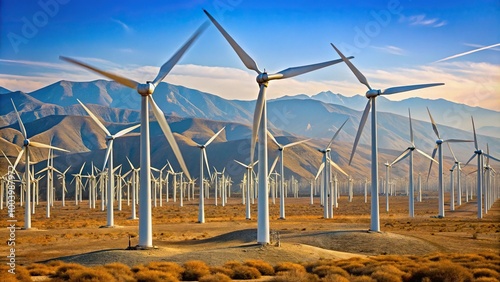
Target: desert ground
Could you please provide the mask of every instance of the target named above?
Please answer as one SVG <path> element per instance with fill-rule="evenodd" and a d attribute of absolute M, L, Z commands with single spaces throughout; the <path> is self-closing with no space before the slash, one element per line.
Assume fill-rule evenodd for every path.
<path fill-rule="evenodd" d="M 156 248 L 149 250 L 127 250 L 128 245 L 137 245 L 138 220 L 130 220 L 131 208 L 124 199 L 122 211 L 115 210 L 115 228 L 102 228 L 106 223 L 106 212 L 100 210 L 100 201 L 96 204 L 97 209 L 90 209 L 86 200 L 77 206 L 74 201 L 67 201 L 65 208 L 57 201 L 52 209 L 50 218 L 45 218 L 45 202 L 39 204 L 32 218 L 32 230 L 22 230 L 24 211 L 22 207 L 16 206 L 17 229 L 15 234 L 16 264 L 25 266 L 35 263 L 48 263 L 58 261 L 77 263 L 86 266 L 96 266 L 119 262 L 131 267 L 152 262 L 174 262 L 180 264 L 195 260 L 203 261 L 210 266 L 219 266 L 229 261 L 243 262 L 250 259 L 261 260 L 273 265 L 285 262 L 306 263 L 326 259 L 337 260 L 385 255 L 422 256 L 438 253 L 461 254 L 473 254 L 492 253 L 498 255 L 500 248 L 500 202 L 496 202 L 483 219 L 477 219 L 477 208 L 475 199 L 463 204 L 454 211 L 449 211 L 449 201 L 446 197 L 446 218 L 437 218 L 437 195 L 430 193 L 420 202 L 415 203 L 415 218 L 408 218 L 408 196 L 390 196 L 390 212 L 385 211 L 385 196 L 380 196 L 380 222 L 382 232 L 369 232 L 370 218 L 370 196 L 366 204 L 363 195 L 355 196 L 350 203 L 345 195 L 339 199 L 339 207 L 335 209 L 333 219 L 323 219 L 323 209 L 319 204 L 319 198 L 314 198 L 314 205 L 309 205 L 310 197 L 286 198 L 286 220 L 279 219 L 279 198 L 274 205 L 270 200 L 270 222 L 272 243 L 264 247 L 256 243 L 257 213 L 257 200 L 252 207 L 252 220 L 245 220 L 245 207 L 238 195 L 233 195 L 225 206 L 215 206 L 212 198 L 205 202 L 206 224 L 197 223 L 198 200 L 184 201 L 184 207 L 171 200 L 161 206 L 153 207 L 153 242 Z M 10 247 L 2 243 L 0 250 L 4 259 Z M 1 228 L 0 237 L 9 238 L 9 229 Z"/>

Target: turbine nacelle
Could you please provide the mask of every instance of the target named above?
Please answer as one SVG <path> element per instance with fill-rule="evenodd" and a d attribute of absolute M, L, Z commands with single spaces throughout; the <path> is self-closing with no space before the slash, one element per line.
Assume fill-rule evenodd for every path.
<path fill-rule="evenodd" d="M 23 146 L 28 147 L 30 143 L 30 140 L 29 139 L 25 139 L 23 142 Z"/>
<path fill-rule="evenodd" d="M 137 88 L 137 92 L 142 96 L 147 96 L 153 94 L 153 93 L 155 89 L 155 85 L 150 81 L 149 81 L 145 84 L 138 84 Z"/>
<path fill-rule="evenodd" d="M 367 91 L 365 95 L 368 98 L 374 98 L 380 95 L 381 94 L 381 90 L 379 90 L 371 89 Z"/>
<path fill-rule="evenodd" d="M 439 145 L 440 145 L 444 142 L 443 141 L 442 139 L 438 139 L 437 141 L 436 139 L 436 144 Z"/>
<path fill-rule="evenodd" d="M 474 152 L 479 155 L 483 154 L 483 150 L 479 149 Z"/>
<path fill-rule="evenodd" d="M 109 135 L 105 137 L 106 142 L 107 141 L 113 140 L 116 138 L 114 136 L 110 135 Z"/>

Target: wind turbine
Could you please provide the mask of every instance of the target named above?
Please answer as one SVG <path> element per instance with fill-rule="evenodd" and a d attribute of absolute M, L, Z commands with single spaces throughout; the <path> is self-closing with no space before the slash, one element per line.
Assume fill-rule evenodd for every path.
<path fill-rule="evenodd" d="M 413 172 L 413 151 L 416 151 L 425 157 L 429 159 L 434 162 L 436 162 L 434 159 L 422 151 L 415 147 L 413 130 L 412 126 L 412 122 L 410 109 L 408 109 L 409 114 L 410 136 L 410 141 L 411 145 L 398 156 L 389 166 L 391 167 L 409 156 L 409 179 L 408 183 L 409 187 L 409 217 L 414 218 L 414 190 L 413 179 L 414 181 Z"/>
<path fill-rule="evenodd" d="M 254 166 L 258 161 L 258 160 L 252 164 L 253 163 L 251 163 L 247 165 L 236 160 L 233 160 L 237 163 L 242 166 L 246 168 L 247 172 L 246 186 L 246 203 L 245 201 L 246 207 L 246 219 L 249 220 L 251 219 L 251 199 L 250 201 L 251 195 L 250 196 L 251 191 L 251 184 L 252 174 L 252 170 Z"/>
<path fill-rule="evenodd" d="M 272 141 L 278 146 L 280 162 L 280 175 L 282 180 L 280 183 L 279 191 L 280 195 L 280 219 L 285 219 L 285 207 L 284 186 L 284 182 L 283 180 L 285 179 L 284 172 L 284 152 L 285 148 L 288 148 L 305 142 L 311 140 L 309 139 L 294 142 L 284 145 L 280 144 L 275 138 L 268 130 L 267 132 Z"/>
<path fill-rule="evenodd" d="M 447 143 L 449 149 L 452 155 L 454 160 L 454 164 L 450 170 L 450 193 L 451 197 L 450 204 L 450 210 L 454 210 L 455 205 L 454 192 L 454 184 L 453 173 L 456 168 L 457 170 L 457 205 L 460 206 L 461 204 L 462 191 L 461 186 L 461 168 L 460 163 L 457 159 L 449 143 Z"/>
<path fill-rule="evenodd" d="M 140 126 L 140 124 L 135 125 L 124 129 L 120 131 L 115 134 L 111 134 L 107 128 L 104 125 L 81 101 L 77 99 L 80 104 L 89 115 L 92 119 L 102 130 L 106 135 L 106 141 L 107 149 L 103 166 L 103 171 L 105 168 L 109 157 L 108 170 L 108 176 L 107 199 L 107 227 L 114 227 L 114 216 L 113 212 L 114 202 L 114 184 L 113 169 L 114 171 L 113 162 L 113 149 L 114 139 L 122 136 L 132 131 Z M 92 177 L 94 177 L 93 170 L 92 166 Z"/>
<path fill-rule="evenodd" d="M 163 113 L 153 99 L 152 95 L 159 84 L 166 76 L 207 26 L 207 24 L 203 24 L 188 40 L 160 69 L 158 74 L 154 80 L 141 84 L 133 80 L 101 70 L 89 65 L 67 57 L 60 57 L 61 59 L 98 73 L 113 80 L 118 83 L 130 88 L 135 89 L 141 96 L 141 110 L 140 165 L 141 169 L 140 174 L 140 191 L 139 232 L 139 237 L 138 248 L 149 248 L 153 247 L 152 240 L 152 220 L 151 201 L 150 154 L 149 121 L 149 103 L 157 120 L 159 125 L 167 139 L 182 169 L 189 179 L 190 176 L 178 146 Z"/>
<path fill-rule="evenodd" d="M 478 210 L 477 216 L 480 220 L 483 216 L 482 205 L 483 207 L 482 199 L 483 195 L 482 191 L 483 183 L 482 185 L 483 177 L 483 155 L 487 157 L 495 160 L 500 162 L 500 160 L 492 156 L 487 153 L 483 152 L 483 150 L 479 149 L 477 139 L 473 117 L 471 115 L 472 124 L 473 128 L 474 140 L 475 149 L 474 153 L 471 157 L 465 164 L 466 166 L 473 158 L 477 156 L 477 196 L 476 194 Z M 486 204 L 485 207 L 486 209 Z"/>
<path fill-rule="evenodd" d="M 18 156 L 13 166 L 14 170 L 15 169 L 21 158 L 24 152 L 25 156 L 25 170 L 26 176 L 25 182 L 26 188 L 25 203 L 25 218 L 24 229 L 31 229 L 31 198 L 31 189 L 30 187 L 31 177 L 29 176 L 30 172 L 30 157 L 29 155 L 30 147 L 44 148 L 49 149 L 53 149 L 61 151 L 68 152 L 67 150 L 37 142 L 29 140 L 26 130 L 15 105 L 12 99 L 11 100 L 12 104 L 14 108 L 19 125 L 22 134 L 24 138 L 23 147 Z"/>
<path fill-rule="evenodd" d="M 74 178 L 73 179 L 70 183 L 74 181 L 75 181 L 75 205 L 78 205 L 79 196 L 79 194 L 81 199 L 81 197 L 83 184 L 81 180 L 84 167 L 86 163 L 85 161 L 82 165 L 80 170 L 78 174 L 72 174 L 72 175 Z"/>
<path fill-rule="evenodd" d="M 233 48 L 246 67 L 257 72 L 257 82 L 260 88 L 254 113 L 251 143 L 250 158 L 250 162 L 253 163 L 254 155 L 254 146 L 258 137 L 259 146 L 258 147 L 258 156 L 259 162 L 258 166 L 259 176 L 259 195 L 267 195 L 268 180 L 267 177 L 268 168 L 267 149 L 267 121 L 266 98 L 266 91 L 269 81 L 277 79 L 283 79 L 292 77 L 316 70 L 322 68 L 341 62 L 341 60 L 335 60 L 311 65 L 289 68 L 274 74 L 269 74 L 265 71 L 261 72 L 256 63 L 234 40 L 210 14 L 205 9 L 205 13 Z M 266 244 L 270 242 L 269 233 L 269 214 L 268 197 L 259 197 L 258 204 L 258 209 L 257 242 L 260 244 Z"/>
<path fill-rule="evenodd" d="M 132 201 L 131 214 L 131 218 L 129 219 L 135 220 L 136 218 L 136 207 L 137 203 L 136 199 L 137 187 L 137 183 L 138 173 L 140 169 L 141 168 L 135 168 L 130 160 L 127 155 L 127 157 L 126 158 L 132 170 Z M 168 190 L 167 192 L 167 199 L 168 197 Z"/>
<path fill-rule="evenodd" d="M 206 154 L 206 148 L 225 128 L 225 126 L 221 129 L 210 138 L 205 144 L 201 145 L 202 144 L 197 144 L 198 148 L 200 148 L 200 178 L 199 176 L 200 182 L 199 203 L 199 207 L 198 222 L 201 223 L 205 223 L 204 202 L 204 178 L 203 174 L 204 172 L 204 168 L 203 163 L 205 162 L 208 173 L 210 174 L 210 172 L 207 155 Z"/>
<path fill-rule="evenodd" d="M 65 195 L 67 191 L 66 186 L 66 178 L 65 180 L 66 174 L 71 167 L 71 164 L 63 173 L 59 172 L 59 176 L 57 177 L 61 180 L 62 188 L 62 205 L 64 208 L 65 204 Z"/>
<path fill-rule="evenodd" d="M 366 78 L 332 43 L 331 45 L 354 74 L 357 78 L 359 82 L 367 86 L 369 90 L 365 94 L 368 100 L 361 119 L 360 124 L 355 140 L 349 163 L 351 164 L 354 155 L 363 129 L 368 117 L 371 107 L 371 135 L 372 139 L 371 174 L 371 218 L 370 229 L 371 231 L 380 232 L 379 204 L 378 173 L 378 155 L 377 132 L 376 98 L 380 95 L 388 95 L 430 87 L 444 85 L 444 83 L 436 83 L 393 87 L 382 90 L 372 89 Z"/>
<path fill-rule="evenodd" d="M 436 144 L 432 154 L 433 159 L 437 150 L 438 156 L 438 176 L 439 174 L 438 190 L 439 212 L 438 217 L 445 217 L 444 204 L 444 198 L 443 175 L 443 164 L 442 143 L 451 143 L 468 142 L 472 142 L 471 140 L 467 140 L 451 139 L 443 140 L 440 136 L 437 125 L 432 117 L 429 109 L 427 108 L 428 113 L 432 124 L 433 130 L 437 137 Z M 429 169 L 428 178 L 433 164 L 433 162 L 431 161 Z"/>
<path fill-rule="evenodd" d="M 330 156 L 331 146 L 333 142 L 340 132 L 343 127 L 347 123 L 348 119 L 346 119 L 336 132 L 328 144 L 324 149 L 318 149 L 323 155 L 322 163 L 319 168 L 316 177 L 317 179 L 319 175 L 324 169 L 323 175 L 323 179 L 324 184 L 323 191 L 323 196 L 324 218 L 333 218 L 333 203 L 336 203 L 336 199 L 337 191 L 334 191 L 334 193 L 330 193 L 330 197 L 328 197 L 330 185 L 330 175 L 331 171 L 330 164 L 342 173 L 347 176 L 347 175 L 336 163 L 332 161 Z M 336 198 L 334 200 L 332 196 Z"/>

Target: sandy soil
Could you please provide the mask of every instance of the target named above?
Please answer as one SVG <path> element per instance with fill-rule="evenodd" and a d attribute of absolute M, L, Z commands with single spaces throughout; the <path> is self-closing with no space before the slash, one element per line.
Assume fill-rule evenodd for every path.
<path fill-rule="evenodd" d="M 106 213 L 98 209 L 90 210 L 86 201 L 78 207 L 71 203 L 65 208 L 56 203 L 50 219 L 45 218 L 44 205 L 39 206 L 33 218 L 34 230 L 16 230 L 16 261 L 20 264 L 53 260 L 60 260 L 88 265 L 100 265 L 112 262 L 121 262 L 131 266 L 152 261 L 171 261 L 181 263 L 190 260 L 202 260 L 211 265 L 220 265 L 230 260 L 244 261 L 248 259 L 262 259 L 274 265 L 279 262 L 305 262 L 324 258 L 341 259 L 353 257 L 385 254 L 404 255 L 420 255 L 438 252 L 478 253 L 483 252 L 497 252 L 500 248 L 500 205 L 498 201 L 481 221 L 476 218 L 476 204 L 473 200 L 452 211 L 446 210 L 446 218 L 434 218 L 437 208 L 437 200 L 431 196 L 422 203 L 416 203 L 416 218 L 408 218 L 407 196 L 391 197 L 391 212 L 385 212 L 385 201 L 381 196 L 381 233 L 368 231 L 370 202 L 365 203 L 363 197 L 357 197 L 350 203 L 342 197 L 333 219 L 323 219 L 320 204 L 309 205 L 309 198 L 287 198 L 287 220 L 279 220 L 279 203 L 270 206 L 270 223 L 272 231 L 278 232 L 280 247 L 275 237 L 271 245 L 263 246 L 256 243 L 256 219 L 245 220 L 244 207 L 239 199 L 232 198 L 226 207 L 214 206 L 209 200 L 206 207 L 207 223 L 197 224 L 197 201 L 185 202 L 185 207 L 179 207 L 177 203 L 170 202 L 161 207 L 154 208 L 153 242 L 157 248 L 149 250 L 126 250 L 131 235 L 131 245 L 137 245 L 137 221 L 127 219 L 130 215 L 130 210 L 125 201 L 123 210 L 115 213 L 116 228 L 99 228 L 105 223 Z M 0 253 L 4 256 L 9 250 L 5 243 L 0 246 Z M 22 208 L 16 210 L 19 219 L 18 226 L 22 226 Z M 0 235 L 8 239 L 9 231 L 2 227 Z M 256 204 L 251 210 L 256 216 Z"/>

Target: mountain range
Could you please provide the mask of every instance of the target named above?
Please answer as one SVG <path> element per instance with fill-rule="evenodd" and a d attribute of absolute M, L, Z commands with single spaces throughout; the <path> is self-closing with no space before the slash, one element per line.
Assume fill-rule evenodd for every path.
<path fill-rule="evenodd" d="M 21 148 L 23 141 L 10 99 L 14 101 L 30 137 L 37 141 L 48 143 L 70 150 L 71 154 L 60 154 L 56 161 L 56 166 L 72 165 L 71 171 L 77 171 L 83 162 L 94 161 L 99 167 L 104 157 L 105 147 L 104 134 L 78 103 L 78 98 L 103 120 L 112 133 L 139 121 L 140 98 L 135 91 L 104 79 L 88 82 L 60 81 L 30 93 L 14 92 L 1 88 L 0 93 L 0 143 L 3 151 L 13 160 Z M 357 132 L 362 111 L 367 101 L 365 97 L 359 95 L 348 97 L 327 91 L 311 96 L 304 95 L 286 96 L 268 101 L 268 118 L 270 130 L 281 144 L 308 138 L 313 140 L 286 150 L 285 159 L 287 177 L 294 176 L 310 180 L 315 175 L 322 156 L 316 149 L 324 147 L 343 122 L 349 120 L 332 146 L 332 159 L 356 179 L 369 177 L 370 151 L 370 126 L 368 122 L 361 137 L 360 146 L 350 167 L 348 164 L 354 138 Z M 174 133 L 193 177 L 197 177 L 199 169 L 199 150 L 195 145 L 205 141 L 225 125 L 226 129 L 207 149 L 211 166 L 216 166 L 218 170 L 225 167 L 235 180 L 241 179 L 243 171 L 232 159 L 248 162 L 250 126 L 256 101 L 227 100 L 215 95 L 162 82 L 155 91 L 154 99 L 165 114 Z M 427 106 L 438 124 L 441 137 L 446 138 L 472 139 L 470 115 L 474 116 L 479 135 L 480 146 L 485 149 L 488 142 L 492 155 L 500 156 L 500 129 L 491 121 L 500 120 L 500 112 L 455 103 L 441 99 L 433 100 L 414 98 L 398 101 L 391 101 L 383 97 L 377 97 L 380 160 L 394 160 L 409 144 L 408 108 L 411 108 L 416 146 L 430 155 L 435 144 L 435 137 L 427 113 Z M 152 115 L 151 133 L 152 165 L 162 167 L 172 153 L 155 120 Z M 125 156 L 129 157 L 137 165 L 139 161 L 138 129 L 131 134 L 115 141 L 116 163 L 123 163 L 127 168 Z M 456 157 L 464 163 L 472 154 L 474 149 L 471 143 L 452 144 Z M 427 174 L 429 163 L 426 159 L 416 157 L 415 170 Z M 407 161 L 402 161 L 394 171 L 394 175 L 400 177 L 407 175 Z M 41 161 L 47 158 L 46 150 L 32 149 L 34 161 Z M 274 160 L 278 148 L 269 141 L 270 163 Z M 447 167 L 452 165 L 447 147 L 445 151 Z M 1 173 L 7 170 L 3 158 L 0 164 Z M 176 162 L 172 157 L 168 159 L 176 169 Z M 380 176 L 384 175 L 385 166 L 381 165 Z M 43 161 L 38 167 L 44 167 Z"/>

